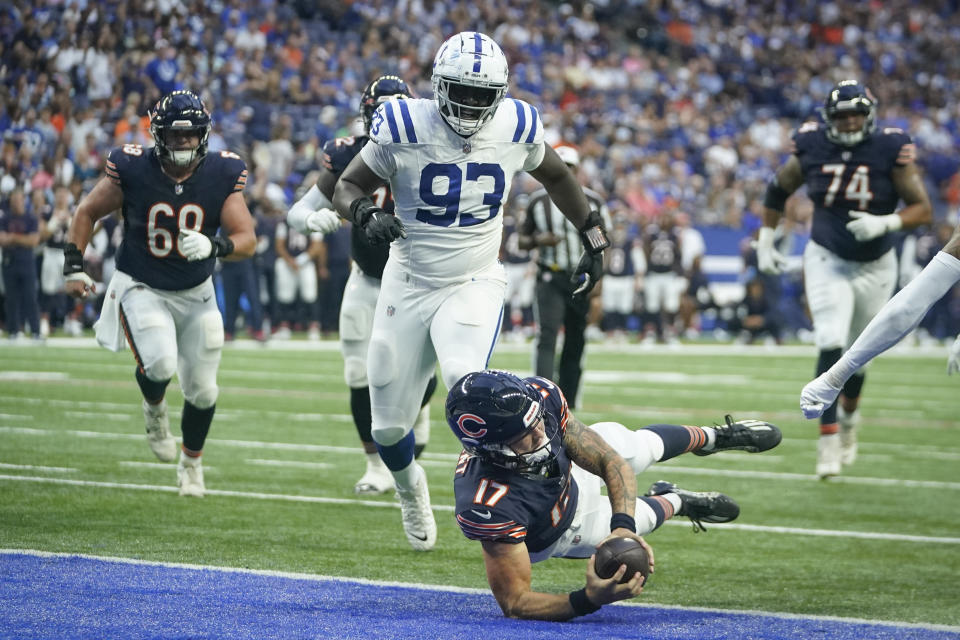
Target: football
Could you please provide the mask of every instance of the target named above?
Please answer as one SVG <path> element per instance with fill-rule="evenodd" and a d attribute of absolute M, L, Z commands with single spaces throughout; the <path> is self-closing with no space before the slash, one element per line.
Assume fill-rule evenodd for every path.
<path fill-rule="evenodd" d="M 607 540 L 597 548 L 595 562 L 595 571 L 598 576 L 605 579 L 611 577 L 622 564 L 627 564 L 627 570 L 619 583 L 624 583 L 630 580 L 637 570 L 643 575 L 645 584 L 650 572 L 648 554 L 642 545 L 634 539 L 626 537 L 618 537 Z"/>

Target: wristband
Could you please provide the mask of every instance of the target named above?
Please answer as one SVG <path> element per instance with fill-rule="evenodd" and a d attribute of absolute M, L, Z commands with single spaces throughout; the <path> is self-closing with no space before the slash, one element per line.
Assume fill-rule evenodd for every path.
<path fill-rule="evenodd" d="M 636 534 L 636 525 L 634 517 L 622 512 L 619 512 L 612 515 L 610 523 L 610 530 L 612 531 L 618 528 L 622 528 L 627 529 Z"/>
<path fill-rule="evenodd" d="M 233 242 L 229 238 L 218 235 L 216 235 L 210 238 L 213 249 L 211 257 L 222 257 L 230 255 L 234 251 L 235 247 Z"/>
<path fill-rule="evenodd" d="M 576 615 L 580 616 L 592 613 L 600 609 L 602 605 L 597 605 L 590 601 L 586 594 L 586 588 L 569 593 L 569 602 Z"/>
<path fill-rule="evenodd" d="M 75 243 L 66 243 L 63 250 L 64 254 L 64 258 L 63 275 L 66 276 L 83 271 L 83 256 L 79 249 Z"/>
<path fill-rule="evenodd" d="M 354 200 L 350 205 L 350 211 L 353 221 L 360 225 L 360 227 L 365 227 L 369 219 L 372 215 L 372 209 L 380 210 L 369 196 L 363 196 Z"/>
<path fill-rule="evenodd" d="M 581 240 L 585 249 L 592 254 L 602 253 L 603 249 L 609 247 L 610 243 L 606 235 L 602 225 L 602 219 L 600 215 L 597 211 L 591 211 L 580 231 Z"/>

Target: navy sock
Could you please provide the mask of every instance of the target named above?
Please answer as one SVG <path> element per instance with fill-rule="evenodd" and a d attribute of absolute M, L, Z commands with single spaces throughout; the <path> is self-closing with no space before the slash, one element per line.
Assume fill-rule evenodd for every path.
<path fill-rule="evenodd" d="M 202 451 L 207 436 L 215 413 L 215 406 L 201 410 L 185 400 L 183 408 L 181 424 L 183 447 L 191 451 L 198 452 Z"/>
<path fill-rule="evenodd" d="M 699 449 L 707 443 L 707 434 L 701 427 L 666 424 L 655 424 L 643 428 L 654 432 L 663 441 L 664 452 L 659 461 L 667 460 L 693 450 Z"/>
<path fill-rule="evenodd" d="M 818 376 L 826 371 L 841 358 L 842 352 L 841 348 L 826 350 L 821 350 L 818 357 L 816 375 Z M 837 423 L 837 411 L 836 401 L 822 413 L 820 420 L 820 425 L 826 425 Z"/>
<path fill-rule="evenodd" d="M 392 471 L 399 471 L 407 467 L 414 460 L 415 440 L 412 429 L 399 441 L 395 444 L 391 445 L 386 445 L 376 444 L 379 453 L 386 466 Z"/>
<path fill-rule="evenodd" d="M 364 443 L 369 443 L 373 441 L 371 434 L 371 409 L 369 391 L 369 387 L 350 388 L 350 405 L 354 423 L 360 439 Z"/>
<path fill-rule="evenodd" d="M 660 527 L 665 521 L 674 515 L 674 507 L 664 496 L 655 496 L 651 497 L 645 496 L 638 498 L 648 505 L 654 512 L 656 519 L 654 530 Z"/>
<path fill-rule="evenodd" d="M 169 383 L 170 379 L 158 382 L 148 378 L 138 367 L 135 372 L 136 380 L 141 390 L 143 397 L 151 404 L 157 404 L 163 400 L 165 394 L 165 390 Z"/>

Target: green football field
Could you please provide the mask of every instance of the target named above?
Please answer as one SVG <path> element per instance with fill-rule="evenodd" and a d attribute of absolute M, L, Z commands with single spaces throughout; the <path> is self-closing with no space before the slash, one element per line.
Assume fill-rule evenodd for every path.
<path fill-rule="evenodd" d="M 175 463 L 158 463 L 146 445 L 132 356 L 98 349 L 91 340 L 32 347 L 0 346 L 0 548 L 41 550 L 463 587 L 486 587 L 479 546 L 460 535 L 452 516 L 452 473 L 458 445 L 442 419 L 442 391 L 433 398 L 432 437 L 424 457 L 439 528 L 438 547 L 428 554 L 412 552 L 405 541 L 392 495 L 358 499 L 351 491 L 365 464 L 351 420 L 336 342 L 292 342 L 281 348 L 239 343 L 224 352 L 217 414 L 204 454 L 207 498 L 180 498 L 175 491 Z M 582 405 L 574 414 L 587 423 L 614 419 L 634 429 L 654 422 L 720 424 L 725 413 L 768 420 L 782 427 L 785 439 L 777 449 L 757 455 L 734 452 L 703 458 L 686 455 L 653 468 L 637 478 L 641 492 L 654 480 L 667 479 L 693 490 L 720 490 L 736 498 L 743 510 L 737 522 L 694 534 L 687 518 L 678 518 L 647 537 L 656 552 L 657 570 L 640 600 L 650 603 L 960 625 L 960 419 L 960 379 L 945 376 L 945 353 L 900 351 L 880 357 L 871 367 L 865 389 L 860 458 L 842 477 L 824 483 L 813 476 L 817 424 L 803 420 L 798 407 L 799 390 L 812 374 L 815 356 L 813 347 L 763 348 L 688 346 L 672 349 L 590 344 Z M 534 589 L 568 592 L 583 586 L 585 562 L 553 559 L 534 567 Z M 529 373 L 531 345 L 500 345 L 490 365 Z M 182 400 L 175 382 L 168 393 L 175 435 Z"/>

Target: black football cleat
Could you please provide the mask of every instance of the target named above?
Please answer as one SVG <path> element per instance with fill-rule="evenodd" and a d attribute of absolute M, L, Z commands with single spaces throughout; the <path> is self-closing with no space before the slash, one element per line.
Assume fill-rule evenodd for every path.
<path fill-rule="evenodd" d="M 741 450 L 753 453 L 765 451 L 775 447 L 782 441 L 782 434 L 778 427 L 768 422 L 752 419 L 740 420 L 735 423 L 730 415 L 725 416 L 726 425 L 711 427 L 717 432 L 714 447 L 709 450 L 699 449 L 692 452 L 696 455 L 705 456 L 726 450 Z"/>
<path fill-rule="evenodd" d="M 655 496 L 673 493 L 679 496 L 681 500 L 681 507 L 675 515 L 686 516 L 692 521 L 694 532 L 707 530 L 702 523 L 724 523 L 732 521 L 738 517 L 740 509 L 737 503 L 727 495 L 717 492 L 693 492 L 680 489 L 675 484 L 663 480 L 653 483 L 647 492 L 646 496 Z"/>

